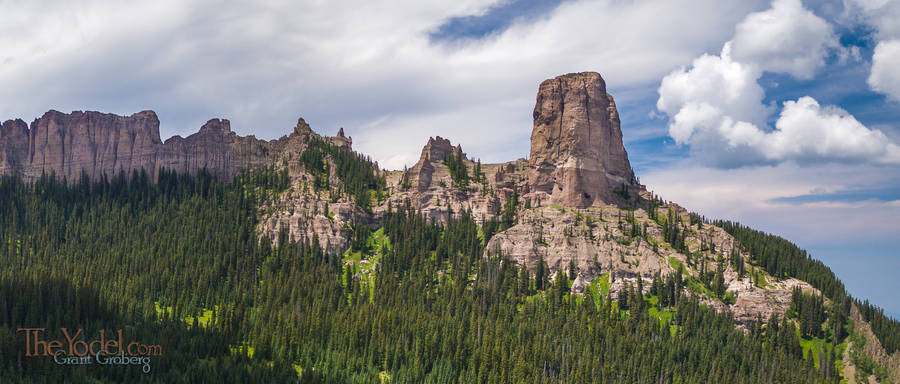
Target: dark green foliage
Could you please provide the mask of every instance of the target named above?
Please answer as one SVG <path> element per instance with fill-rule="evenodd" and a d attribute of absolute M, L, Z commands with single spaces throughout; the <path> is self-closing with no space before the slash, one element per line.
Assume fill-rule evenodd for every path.
<path fill-rule="evenodd" d="M 850 349 L 850 359 L 856 367 L 856 382 L 867 382 L 869 375 L 875 375 L 878 382 L 889 382 L 889 373 L 886 367 L 880 365 L 864 352 L 864 347 L 868 340 L 859 332 L 851 328 L 849 338 L 852 345 Z"/>
<path fill-rule="evenodd" d="M 731 264 L 733 269 L 735 270 L 738 275 L 740 279 L 743 279 L 746 274 L 746 268 L 743 257 L 735 250 L 733 249 L 729 256 L 729 260 Z"/>
<path fill-rule="evenodd" d="M 662 205 L 662 201 L 658 199 L 656 195 L 654 193 L 651 198 L 647 203 L 648 205 L 647 210 L 649 219 L 655 221 L 659 224 L 658 208 Z"/>
<path fill-rule="evenodd" d="M 625 183 L 622 183 L 619 187 L 615 188 L 613 192 L 624 200 L 628 200 L 632 197 L 631 196 L 629 189 L 629 185 Z"/>
<path fill-rule="evenodd" d="M 400 185 L 400 190 L 404 191 L 408 191 L 412 186 L 411 182 L 409 179 L 408 173 L 408 169 L 405 165 L 404 167 L 401 178 L 399 183 Z"/>
<path fill-rule="evenodd" d="M 280 192 L 286 190 L 290 185 L 290 181 L 287 168 L 278 169 L 271 165 L 254 170 L 241 172 L 236 178 L 238 183 L 250 186 L 258 187 L 263 192 Z M 162 171 L 159 182 L 172 183 L 172 179 L 177 176 L 166 171 Z M 264 200 L 269 196 L 262 196 L 260 198 Z"/>
<path fill-rule="evenodd" d="M 635 218 L 635 214 L 633 210 L 626 210 L 625 221 L 628 225 L 627 229 L 623 224 L 621 228 L 629 237 L 633 239 L 642 236 L 642 227 Z"/>
<path fill-rule="evenodd" d="M 724 277 L 723 273 L 724 271 L 721 267 L 717 269 L 711 282 L 710 286 L 713 292 L 717 298 L 723 298 L 725 293 L 726 287 L 724 283 Z"/>
<path fill-rule="evenodd" d="M 367 242 L 371 232 L 367 226 L 358 220 L 352 221 L 351 230 L 349 233 L 350 246 L 352 251 L 361 251 L 359 250 L 369 251 L 367 248 Z"/>
<path fill-rule="evenodd" d="M 830 269 L 820 261 L 811 258 L 806 252 L 790 242 L 780 237 L 751 229 L 735 222 L 725 221 L 717 221 L 713 223 L 724 229 L 735 238 L 742 247 L 750 253 L 754 263 L 762 267 L 773 276 L 780 278 L 793 277 L 806 281 L 824 293 L 826 297 L 832 298 L 845 293 L 845 288 Z"/>
<path fill-rule="evenodd" d="M 674 313 L 671 324 L 649 314 L 648 307 L 634 287 L 624 300 L 625 314 L 604 297 L 570 295 L 568 274 L 560 272 L 550 285 L 550 268 L 541 259 L 533 290 L 529 274 L 499 254 L 487 257 L 470 212 L 461 212 L 440 225 L 406 206 L 390 209 L 383 217 L 383 233 L 390 240 L 371 278 L 348 271 L 337 256 L 325 254 L 314 239 L 308 243 L 293 242 L 283 230 L 277 238 L 256 240 L 256 215 L 261 196 L 274 193 L 251 183 L 268 177 L 246 177 L 226 185 L 205 174 L 193 177 L 165 173 L 159 184 L 150 184 L 140 174 L 87 186 L 68 187 L 46 178 L 31 186 L 7 178 L 0 180 L 0 345 L 0 382 L 28 381 L 281 382 L 297 381 L 294 364 L 302 368 L 301 382 L 378 382 L 383 371 L 395 382 L 574 382 L 683 383 L 837 382 L 804 362 L 792 323 L 754 324 L 748 334 L 735 327 L 732 319 L 679 294 L 684 284 L 680 270 L 665 279 L 655 278 L 651 288 Z M 18 343 L 12 327 L 35 324 L 40 326 L 133 327 L 143 342 L 163 344 L 168 354 L 148 377 L 135 370 L 73 370 L 48 364 L 39 371 L 16 358 Z M 217 308 L 208 327 L 191 327 L 182 320 L 204 308 Z M 257 350 L 252 360 L 230 350 L 242 344 Z M 154 302 L 173 307 L 172 315 L 157 317 Z"/>
<path fill-rule="evenodd" d="M 508 196 L 507 200 L 504 204 L 500 214 L 500 222 L 502 226 L 501 230 L 512 227 L 515 223 L 518 211 L 519 197 L 518 191 L 514 189 L 512 193 Z"/>
<path fill-rule="evenodd" d="M 662 308 L 674 306 L 680 301 L 685 284 L 682 272 L 679 268 L 675 273 L 668 275 L 664 280 L 657 272 L 654 276 L 649 292 L 650 295 L 654 295 L 658 297 L 658 306 Z"/>
<path fill-rule="evenodd" d="M 824 299 L 823 301 L 823 296 L 803 293 L 799 287 L 794 287 L 792 294 L 792 299 L 788 314 L 797 319 L 801 335 L 811 337 L 816 337 L 820 338 L 824 336 L 822 327 L 826 320 Z"/>
<path fill-rule="evenodd" d="M 88 377 L 115 382 L 155 381 L 159 382 L 236 381 L 285 381 L 297 377 L 291 366 L 276 360 L 270 369 L 268 362 L 230 353 L 230 347 L 251 339 L 244 329 L 246 294 L 258 288 L 255 218 L 258 200 L 286 187 L 284 174 L 270 168 L 241 174 L 231 185 L 222 184 L 202 170 L 198 176 L 185 176 L 162 170 L 156 184 L 151 184 L 145 173 L 137 172 L 91 183 L 83 181 L 71 188 L 46 175 L 30 186 L 8 177 L 0 178 L 0 363 L 0 382 L 31 381 L 87 381 Z M 58 327 L 82 328 L 94 339 L 100 330 L 124 329 L 134 340 L 163 346 L 164 355 L 154 360 L 150 377 L 134 367 L 110 369 L 94 366 L 83 369 L 54 365 L 50 359 L 21 359 L 23 336 L 14 334 L 18 327 L 45 327 L 60 338 Z M 218 320 L 206 328 L 190 327 L 180 319 L 218 305 Z M 173 307 L 171 315 L 158 318 L 154 302 Z"/>
<path fill-rule="evenodd" d="M 871 324 L 873 332 L 879 339 L 886 351 L 890 354 L 900 349 L 900 322 L 884 314 L 884 310 L 866 301 L 855 301 L 858 308 L 864 319 Z"/>
<path fill-rule="evenodd" d="M 386 351 L 375 362 L 392 372 L 394 381 L 419 382 L 433 379 L 443 382 L 532 382 L 538 380 L 584 382 L 705 382 L 805 381 L 811 376 L 818 381 L 828 381 L 804 366 L 796 337 L 787 337 L 793 328 L 784 327 L 782 334 L 761 331 L 749 337 L 734 327 L 732 319 L 685 299 L 675 308 L 678 331 L 673 338 L 670 328 L 647 314 L 642 300 L 629 300 L 630 316 L 618 316 L 606 300 L 579 300 L 567 294 L 569 281 L 565 273 L 559 273 L 551 286 L 547 264 L 539 258 L 536 269 L 536 288 L 547 291 L 527 300 L 521 293 L 530 291 L 528 273 L 499 258 L 481 258 L 482 248 L 473 222 L 466 212 L 442 226 L 430 225 L 421 215 L 404 207 L 385 216 L 385 231 L 394 245 L 379 269 L 374 303 L 355 308 L 371 315 L 349 314 L 369 322 L 341 321 L 341 330 L 355 334 L 354 327 L 385 323 L 381 316 L 395 320 L 394 326 L 380 326 L 365 339 Z M 335 353 L 346 354 L 339 341 L 329 340 Z M 680 273 L 671 276 L 671 285 L 681 285 Z M 375 335 L 383 335 L 388 344 L 374 342 Z M 440 267 L 448 271 L 441 282 Z M 405 287 L 402 294 L 397 292 L 397 285 Z M 393 340 L 408 340 L 397 345 Z"/>
<path fill-rule="evenodd" d="M 266 361 L 230 354 L 229 347 L 235 341 L 216 328 L 187 327 L 184 323 L 167 318 L 158 320 L 152 306 L 140 307 L 137 303 L 119 298 L 115 304 L 93 286 L 77 287 L 68 281 L 41 274 L 26 276 L 11 276 L 5 273 L 0 279 L 0 382 L 9 383 L 22 382 L 144 382 L 183 383 L 209 382 L 285 382 L 297 379 L 291 366 L 278 361 L 270 367 Z M 151 356 L 149 375 L 141 371 L 142 366 L 100 366 L 96 364 L 78 367 L 56 365 L 51 358 L 22 358 L 25 338 L 24 333 L 16 333 L 16 329 L 32 327 L 48 328 L 42 338 L 66 340 L 59 328 L 66 328 L 73 334 L 78 331 L 72 327 L 83 328 L 84 340 L 97 340 L 101 329 L 109 336 L 121 328 L 126 340 L 162 346 L 162 356 Z M 120 309 L 126 301 L 132 307 L 127 310 Z"/>
<path fill-rule="evenodd" d="M 370 159 L 358 153 L 336 146 L 325 140 L 318 138 L 312 138 L 301 156 L 301 160 L 305 170 L 313 176 L 315 191 L 330 190 L 330 182 L 329 178 L 332 170 L 341 182 L 340 192 L 352 197 L 358 206 L 367 212 L 371 209 L 373 193 L 380 200 L 383 196 L 386 185 L 384 177 Z"/>
<path fill-rule="evenodd" d="M 485 174 L 482 172 L 482 168 L 480 159 L 478 159 L 475 164 L 474 166 L 473 173 L 473 177 L 475 182 L 478 183 L 486 184 L 487 182 Z"/>
<path fill-rule="evenodd" d="M 668 211 L 665 222 L 663 224 L 663 229 L 664 239 L 667 243 L 671 244 L 673 248 L 681 253 L 687 254 L 688 250 L 685 241 L 685 229 L 682 223 L 680 216 L 675 215 L 674 211 L 670 208 Z"/>
<path fill-rule="evenodd" d="M 540 257 L 537 264 L 535 268 L 535 288 L 538 290 L 544 290 L 547 284 L 549 272 L 545 261 L 543 257 Z"/>
<path fill-rule="evenodd" d="M 325 190 L 330 187 L 329 177 L 330 175 L 330 169 L 328 165 L 327 150 L 327 144 L 320 140 L 314 140 L 315 146 L 312 141 L 301 155 L 301 161 L 304 167 L 305 171 L 313 176 L 314 180 L 313 184 L 316 191 Z"/>
<path fill-rule="evenodd" d="M 873 331 L 889 354 L 900 349 L 900 322 L 885 315 L 882 309 L 868 303 L 851 299 L 844 286 L 831 270 L 823 263 L 810 257 L 806 252 L 787 240 L 777 236 L 754 230 L 732 221 L 715 221 L 714 225 L 720 226 L 736 238 L 741 247 L 750 252 L 753 262 L 762 267 L 774 277 L 794 277 L 805 281 L 821 291 L 824 295 L 835 303 L 835 310 L 832 315 L 831 328 L 836 335 L 840 336 L 844 334 L 839 324 L 844 324 L 849 317 L 851 301 L 855 302 L 865 319 L 872 324 Z"/>
<path fill-rule="evenodd" d="M 626 311 L 630 309 L 630 297 L 633 291 L 632 287 L 628 282 L 618 293 L 617 301 L 617 305 L 620 310 L 626 310 Z"/>
<path fill-rule="evenodd" d="M 484 236 L 484 244 L 486 245 L 493 235 L 501 231 L 500 227 L 501 223 L 496 217 L 492 217 L 489 219 L 483 219 L 482 229 Z"/>
<path fill-rule="evenodd" d="M 468 173 L 468 169 L 465 163 L 466 160 L 464 155 L 460 149 L 454 149 L 447 155 L 444 161 L 449 170 L 454 186 L 458 188 L 464 188 L 468 186 L 469 177 Z M 477 179 L 480 175 L 480 162 L 479 166 L 476 170 L 475 176 Z"/>

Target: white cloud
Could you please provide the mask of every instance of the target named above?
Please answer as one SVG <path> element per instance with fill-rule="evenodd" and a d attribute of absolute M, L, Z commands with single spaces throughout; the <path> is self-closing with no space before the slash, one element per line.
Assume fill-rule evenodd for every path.
<path fill-rule="evenodd" d="M 800 0 L 774 0 L 770 10 L 750 14 L 737 26 L 733 42 L 733 56 L 736 61 L 756 65 L 763 71 L 787 73 L 798 78 L 807 79 L 811 78 L 817 70 L 824 66 L 827 50 L 841 47 L 832 28 L 826 21 L 804 8 Z"/>
<path fill-rule="evenodd" d="M 801 244 L 822 245 L 896 238 L 897 231 L 896 218 L 900 213 L 900 206 L 894 201 L 863 200 L 850 202 L 835 201 L 800 203 L 778 202 L 779 198 L 807 195 L 817 190 L 837 192 L 859 189 L 884 188 L 900 184 L 896 166 L 887 169 L 883 166 L 830 164 L 807 168 L 790 162 L 768 167 L 757 167 L 726 170 L 675 162 L 671 166 L 652 170 L 641 175 L 642 182 L 662 197 L 713 219 L 737 220 L 761 230 L 778 234 Z M 882 174 L 883 178 L 873 179 L 872 174 Z"/>
<path fill-rule="evenodd" d="M 830 106 L 823 107 L 814 99 L 808 96 L 786 101 L 772 131 L 765 128 L 772 108 L 763 104 L 764 92 L 758 81 L 763 72 L 781 72 L 804 78 L 813 75 L 816 69 L 823 65 L 827 51 L 837 45 L 831 26 L 804 8 L 797 0 L 775 0 L 770 10 L 749 14 L 738 26 L 735 38 L 726 43 L 718 56 L 704 55 L 694 60 L 691 68 L 682 68 L 667 75 L 661 82 L 657 108 L 669 115 L 669 134 L 677 144 L 689 145 L 694 156 L 704 162 L 726 168 L 793 161 L 803 163 L 821 162 L 878 163 L 900 163 L 900 150 L 880 130 L 870 130 L 843 109 Z"/>
<path fill-rule="evenodd" d="M 864 23 L 875 27 L 876 37 L 880 39 L 887 39 L 900 37 L 900 23 L 896 23 L 900 16 L 900 2 L 893 0 L 844 0 L 845 18 L 850 19 L 851 23 Z"/>
<path fill-rule="evenodd" d="M 873 55 L 871 72 L 868 78 L 868 84 L 876 91 L 887 95 L 895 100 L 900 101 L 900 71 L 897 70 L 900 68 L 900 39 L 895 39 L 878 42 Z"/>
<path fill-rule="evenodd" d="M 850 24 L 864 24 L 873 26 L 877 43 L 873 56 L 870 75 L 867 82 L 874 91 L 884 94 L 896 101 L 900 101 L 900 76 L 897 72 L 896 68 L 900 67 L 900 25 L 897 21 L 900 17 L 900 1 L 890 0 L 844 0 L 845 8 L 845 18 L 850 20 Z"/>
<path fill-rule="evenodd" d="M 711 104 L 689 102 L 683 105 L 672 118 L 669 127 L 669 135 L 680 144 L 688 144 L 696 156 L 708 163 L 727 168 L 749 165 L 772 164 L 788 161 L 804 163 L 830 162 L 900 164 L 900 147 L 893 143 L 879 130 L 870 130 L 845 111 L 832 105 L 823 107 L 814 99 L 807 96 L 794 101 L 786 101 L 776 122 L 774 131 L 766 132 L 754 124 L 732 118 Z"/>
<path fill-rule="evenodd" d="M 838 107 L 830 106 L 823 107 L 814 99 L 807 96 L 794 101 L 786 101 L 782 112 L 775 125 L 777 130 L 767 135 L 764 150 L 768 158 L 776 161 L 795 160 L 800 162 L 825 160 L 853 162 L 900 163 L 900 148 L 891 142 L 881 131 L 868 129 L 851 115 Z"/>
<path fill-rule="evenodd" d="M 708 107 L 713 106 L 718 113 L 730 116 L 740 120 L 763 122 L 766 114 L 766 109 L 761 103 L 764 96 L 763 90 L 756 81 L 761 74 L 757 68 L 731 60 L 730 50 L 731 44 L 726 42 L 719 57 L 705 54 L 694 60 L 691 69 L 681 68 L 664 77 L 659 88 L 658 109 L 673 117 L 687 105 L 692 105 L 694 109 L 703 108 L 710 112 Z M 685 142 L 686 127 L 672 137 L 679 142 Z"/>

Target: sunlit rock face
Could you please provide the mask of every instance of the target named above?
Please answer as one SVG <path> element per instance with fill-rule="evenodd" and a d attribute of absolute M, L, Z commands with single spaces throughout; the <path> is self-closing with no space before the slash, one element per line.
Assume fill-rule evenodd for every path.
<path fill-rule="evenodd" d="M 532 169 L 528 176 L 528 186 L 534 198 L 571 207 L 582 207 L 597 206 L 616 201 L 615 190 L 634 183 L 634 176 L 623 143 L 618 114 L 612 96 L 606 92 L 605 82 L 599 74 L 594 72 L 584 72 L 564 75 L 543 81 L 540 85 L 533 114 L 534 124 L 531 137 L 530 164 Z"/>

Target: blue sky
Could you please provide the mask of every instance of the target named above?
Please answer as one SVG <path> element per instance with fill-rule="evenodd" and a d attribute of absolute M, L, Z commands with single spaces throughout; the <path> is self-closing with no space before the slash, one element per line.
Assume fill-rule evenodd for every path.
<path fill-rule="evenodd" d="M 535 91 L 541 80 L 567 72 L 596 71 L 602 74 L 619 107 L 626 148 L 641 182 L 664 197 L 712 218 L 734 219 L 793 240 L 836 269 L 853 294 L 870 298 L 896 316 L 900 311 L 900 282 L 892 276 L 900 258 L 900 101 L 900 34 L 898 1 L 698 0 L 585 1 L 485 0 L 373 2 L 369 1 L 221 3 L 205 1 L 138 1 L 125 6 L 98 2 L 1 2 L 0 12 L 8 16 L 0 31 L 0 119 L 22 118 L 29 122 L 48 109 L 104 111 L 126 115 L 149 108 L 160 114 L 162 137 L 191 134 L 210 117 L 229 118 L 236 133 L 270 139 L 288 133 L 299 115 L 304 117 L 318 133 L 333 134 L 341 127 L 354 138 L 354 146 L 393 170 L 414 163 L 428 136 L 440 135 L 462 144 L 469 154 L 491 163 L 527 157 Z"/>

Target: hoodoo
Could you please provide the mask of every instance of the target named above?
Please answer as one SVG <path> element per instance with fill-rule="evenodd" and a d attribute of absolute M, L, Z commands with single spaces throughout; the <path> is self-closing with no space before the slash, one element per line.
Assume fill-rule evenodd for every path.
<path fill-rule="evenodd" d="M 605 83 L 597 72 L 584 72 L 567 74 L 543 81 L 540 85 L 533 114 L 534 120 L 529 163 L 532 168 L 528 176 L 528 186 L 534 198 L 571 207 L 597 206 L 604 202 L 611 202 L 616 200 L 615 191 L 636 182 L 623 144 L 618 113 L 612 96 L 607 93 Z"/>

